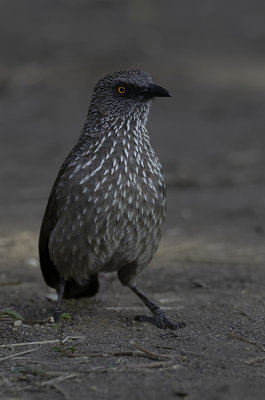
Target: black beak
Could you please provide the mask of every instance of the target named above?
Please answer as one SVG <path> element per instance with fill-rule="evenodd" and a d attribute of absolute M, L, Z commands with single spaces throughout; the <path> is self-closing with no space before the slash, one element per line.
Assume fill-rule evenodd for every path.
<path fill-rule="evenodd" d="M 154 84 L 150 84 L 149 86 L 144 89 L 141 93 L 146 99 L 151 99 L 155 97 L 171 97 L 168 91 L 162 87 L 159 86 Z"/>

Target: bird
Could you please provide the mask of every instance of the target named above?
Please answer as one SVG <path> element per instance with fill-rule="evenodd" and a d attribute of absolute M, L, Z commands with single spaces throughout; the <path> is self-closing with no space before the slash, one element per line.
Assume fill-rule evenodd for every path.
<path fill-rule="evenodd" d="M 110 73 L 101 79 L 95 86 L 85 122 L 77 143 L 63 162 L 50 194 L 40 229 L 39 242 L 39 255 L 42 274 L 47 285 L 57 290 L 58 298 L 54 315 L 55 322 L 60 319 L 62 298 L 93 297 L 99 290 L 98 273 L 116 271 L 121 284 L 131 289 L 144 303 L 151 312 L 152 316 L 142 315 L 134 317 L 138 321 L 151 323 L 161 329 L 177 329 L 183 327 L 184 323 L 169 320 L 160 306 L 146 296 L 136 283 L 136 277 L 150 262 L 156 252 L 161 236 L 161 231 L 166 212 L 166 194 L 164 177 L 161 164 L 151 144 L 146 126 L 152 100 L 156 97 L 170 97 L 169 92 L 164 88 L 153 83 L 151 75 L 138 69 Z"/>

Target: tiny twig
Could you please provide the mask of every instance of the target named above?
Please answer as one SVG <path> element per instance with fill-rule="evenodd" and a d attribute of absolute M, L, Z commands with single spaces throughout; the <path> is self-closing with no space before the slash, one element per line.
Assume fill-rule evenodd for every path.
<path fill-rule="evenodd" d="M 65 380 L 74 378 L 81 375 L 79 374 L 81 373 L 69 373 L 71 374 L 63 375 L 62 375 L 56 378 L 51 379 L 47 381 L 43 382 L 39 385 L 40 387 L 52 385 L 65 381 Z"/>
<path fill-rule="evenodd" d="M 135 343 L 132 343 L 133 346 L 142 352 L 149 358 L 151 359 L 160 361 L 161 359 L 164 360 L 171 360 L 172 358 L 172 356 L 164 354 L 160 354 L 152 352 Z"/>
<path fill-rule="evenodd" d="M 251 365 L 255 363 L 260 363 L 258 362 L 263 363 L 261 362 L 265 361 L 265 356 L 261 357 L 257 357 L 247 360 L 243 361 L 248 365 Z"/>
<path fill-rule="evenodd" d="M 175 355 L 173 356 L 165 354 L 160 354 L 152 352 L 148 350 L 137 344 L 133 343 L 133 346 L 137 348 L 139 350 L 137 351 L 128 351 L 106 352 L 100 352 L 81 354 L 72 353 L 68 355 L 69 357 L 77 359 L 86 358 L 108 357 L 145 357 L 158 361 L 172 360 L 174 358 L 179 358 L 183 359 L 183 356 Z"/>
<path fill-rule="evenodd" d="M 16 343 L 12 343 L 0 345 L 0 348 L 17 347 L 21 346 L 34 345 L 40 345 L 47 344 L 56 343 L 60 342 L 60 339 L 55 339 L 53 340 L 40 341 L 32 342 Z M 63 343 L 70 339 L 73 340 L 77 340 L 82 338 L 85 336 L 69 336 L 63 340 Z"/>
<path fill-rule="evenodd" d="M 69 339 L 71 340 L 75 340 L 84 338 L 86 336 L 67 336 L 66 338 L 62 340 L 62 344 L 66 343 Z"/>
<path fill-rule="evenodd" d="M 8 359 L 13 358 L 17 356 L 19 356 L 33 352 L 39 349 L 32 349 L 30 350 L 29 350 L 21 352 L 16 353 L 0 358 L 0 361 L 3 361 Z"/>
<path fill-rule="evenodd" d="M 235 335 L 236 334 L 230 334 L 230 336 L 234 339 L 250 344 L 251 344 L 257 347 L 263 351 L 264 353 L 265 351 L 265 347 L 264 347 L 260 344 L 255 341 L 250 340 L 250 339 Z"/>
<path fill-rule="evenodd" d="M 118 357 L 123 356 L 127 357 L 134 356 L 144 356 L 142 352 L 132 351 L 122 351 L 118 352 L 103 352 L 87 353 L 79 354 L 73 353 L 69 354 L 69 357 L 72 358 L 88 358 L 107 357 L 111 356 Z"/>

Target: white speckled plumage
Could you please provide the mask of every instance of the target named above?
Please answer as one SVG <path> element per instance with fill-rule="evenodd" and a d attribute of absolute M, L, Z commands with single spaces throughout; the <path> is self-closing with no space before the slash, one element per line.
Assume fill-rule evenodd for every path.
<path fill-rule="evenodd" d="M 75 152 L 70 155 L 68 166 L 60 178 L 60 183 L 55 193 L 58 205 L 57 212 L 57 223 L 50 236 L 49 249 L 53 261 L 59 272 L 64 275 L 65 279 L 73 279 L 80 284 L 89 279 L 90 273 L 118 270 L 137 259 L 137 271 L 149 263 L 158 245 L 161 234 L 161 227 L 165 213 L 165 196 L 163 176 L 161 166 L 152 149 L 144 124 L 138 124 L 142 130 L 125 130 L 132 125 L 127 123 L 123 129 L 115 130 L 116 122 L 111 120 L 104 124 L 105 129 L 100 133 L 107 136 L 98 137 L 94 140 L 86 133 L 81 136 L 82 149 Z M 72 226 L 69 238 L 69 230 L 65 231 L 64 226 Z M 82 255 L 81 260 L 75 256 L 77 252 Z M 109 131 L 113 134 L 108 136 Z"/>
<path fill-rule="evenodd" d="M 67 280 L 72 280 L 82 286 L 90 279 L 90 275 L 103 271 L 127 271 L 118 275 L 124 284 L 135 279 L 135 275 L 150 262 L 157 248 L 161 235 L 161 228 L 165 215 L 166 201 L 164 179 L 160 163 L 151 145 L 146 127 L 152 96 L 146 96 L 147 91 L 152 82 L 151 76 L 141 71 L 126 71 L 108 75 L 100 81 L 95 88 L 85 124 L 78 142 L 64 162 L 54 185 L 44 218 L 40 237 L 49 230 L 47 239 L 49 256 L 53 265 L 61 277 Z M 122 97 L 115 92 L 118 84 L 133 88 L 131 96 Z M 52 214 L 53 222 L 48 221 Z M 45 280 L 49 283 L 49 277 Z"/>

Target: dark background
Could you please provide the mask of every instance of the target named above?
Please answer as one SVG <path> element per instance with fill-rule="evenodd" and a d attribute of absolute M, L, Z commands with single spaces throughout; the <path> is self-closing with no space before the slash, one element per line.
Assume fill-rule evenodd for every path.
<path fill-rule="evenodd" d="M 172 95 L 172 99 L 159 99 L 154 103 L 150 117 L 149 130 L 153 144 L 163 164 L 168 184 L 168 217 L 166 227 L 174 229 L 176 234 L 201 231 L 207 234 L 244 235 L 253 240 L 263 232 L 265 196 L 264 178 L 265 156 L 265 136 L 264 132 L 265 112 L 265 4 L 263 0 L 257 1 L 232 0 L 226 1 L 173 1 L 137 0 L 59 1 L 1 0 L 0 25 L 0 78 L 1 144 L 0 149 L 1 225 L 3 229 L 38 229 L 49 193 L 59 167 L 77 139 L 85 117 L 94 85 L 104 74 L 117 70 L 140 68 L 149 72 L 155 82 L 167 88 Z"/>

